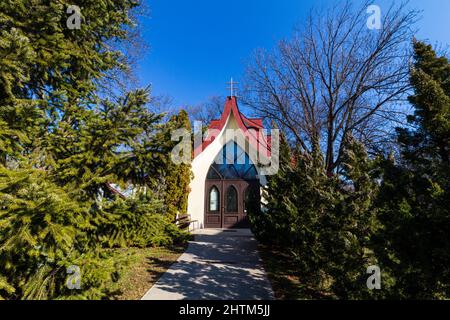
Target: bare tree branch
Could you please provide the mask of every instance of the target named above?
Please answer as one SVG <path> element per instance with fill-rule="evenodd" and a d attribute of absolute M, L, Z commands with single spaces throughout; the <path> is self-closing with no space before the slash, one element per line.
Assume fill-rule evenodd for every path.
<path fill-rule="evenodd" d="M 272 119 L 288 130 L 288 134 L 302 149 L 305 153 L 310 153 L 313 145 L 319 144 L 326 160 L 326 169 L 330 173 L 339 165 L 343 142 L 348 134 L 356 136 L 370 147 L 376 146 L 378 140 L 383 144 L 387 134 L 378 134 L 389 130 L 391 120 L 397 121 L 402 103 L 410 87 L 408 79 L 409 72 L 410 44 L 414 31 L 412 27 L 417 19 L 418 11 L 406 10 L 406 3 L 384 7 L 381 30 L 371 30 L 366 26 L 368 1 L 357 8 L 348 0 L 342 4 L 337 4 L 325 10 L 312 10 L 304 24 L 297 28 L 291 39 L 280 41 L 277 49 L 270 53 L 258 50 L 247 71 L 244 102 L 255 109 L 260 116 Z"/>

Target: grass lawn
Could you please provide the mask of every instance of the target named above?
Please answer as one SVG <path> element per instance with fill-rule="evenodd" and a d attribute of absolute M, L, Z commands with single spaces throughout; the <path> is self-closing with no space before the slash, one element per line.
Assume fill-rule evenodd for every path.
<path fill-rule="evenodd" d="M 117 300 L 139 300 L 152 286 L 160 277 L 178 258 L 186 249 L 187 244 L 166 248 L 162 247 L 148 248 L 132 248 L 114 249 L 115 253 L 119 259 L 127 260 L 126 265 L 120 273 L 120 278 L 116 283 L 112 284 L 110 290 L 116 292 L 109 298 Z"/>
<path fill-rule="evenodd" d="M 303 284 L 297 273 L 298 267 L 288 253 L 282 248 L 278 248 L 261 244 L 258 247 L 260 256 L 263 261 L 264 267 L 270 281 L 271 282 L 275 297 L 278 300 L 293 300 L 316 299 L 331 299 L 330 295 L 314 290 Z"/>

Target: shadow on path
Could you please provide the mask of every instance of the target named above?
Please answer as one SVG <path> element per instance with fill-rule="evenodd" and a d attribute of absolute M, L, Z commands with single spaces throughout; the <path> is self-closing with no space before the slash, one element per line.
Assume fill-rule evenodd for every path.
<path fill-rule="evenodd" d="M 189 299 L 198 300 L 202 299 L 215 300 L 230 300 L 241 299 L 245 300 L 264 299 L 273 299 L 273 292 L 266 275 L 257 251 L 257 243 L 253 236 L 248 229 L 241 229 L 231 232 L 218 229 L 204 229 L 196 232 L 195 240 L 190 242 L 186 252 L 179 258 L 144 296 L 142 300 L 160 300 Z"/>

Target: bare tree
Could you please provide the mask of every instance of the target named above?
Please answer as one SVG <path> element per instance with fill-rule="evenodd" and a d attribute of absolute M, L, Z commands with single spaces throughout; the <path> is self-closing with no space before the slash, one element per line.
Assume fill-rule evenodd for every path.
<path fill-rule="evenodd" d="M 175 106 L 174 108 L 174 100 L 172 96 L 168 95 L 154 95 L 156 96 L 151 96 L 149 103 L 149 108 L 151 111 L 155 113 L 164 114 L 168 117 L 169 117 L 175 114 L 179 111 Z"/>
<path fill-rule="evenodd" d="M 211 96 L 204 102 L 194 106 L 186 108 L 190 116 L 192 121 L 202 121 L 203 124 L 208 125 L 212 119 L 219 119 L 222 113 L 225 101 L 225 98 L 221 96 Z"/>
<path fill-rule="evenodd" d="M 350 1 L 324 10 L 313 10 L 303 25 L 297 28 L 292 38 L 280 42 L 276 50 L 270 54 L 261 50 L 257 52 L 247 71 L 245 90 L 245 102 L 253 108 L 262 116 L 275 120 L 281 128 L 286 128 L 289 134 L 307 155 L 319 147 L 325 156 L 326 170 L 330 174 L 339 167 L 345 136 L 352 134 L 368 145 L 387 138 L 386 132 L 393 121 L 397 121 L 401 111 L 399 107 L 409 89 L 408 73 L 409 69 L 410 43 L 414 32 L 411 28 L 418 16 L 418 12 L 406 9 L 406 4 L 392 5 L 383 12 L 381 29 L 375 30 L 368 29 L 366 22 L 369 16 L 366 12 L 369 2 L 357 8 Z"/>

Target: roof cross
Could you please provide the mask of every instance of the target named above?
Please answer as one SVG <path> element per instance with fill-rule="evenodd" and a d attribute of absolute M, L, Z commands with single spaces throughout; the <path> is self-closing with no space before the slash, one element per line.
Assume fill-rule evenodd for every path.
<path fill-rule="evenodd" d="M 238 82 L 234 82 L 232 77 L 231 80 L 231 81 L 226 83 L 229 85 L 228 89 L 230 89 L 230 95 L 231 97 L 235 96 L 235 92 L 234 94 L 235 89 L 238 89 L 234 86 L 239 83 Z"/>

